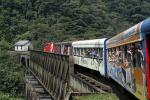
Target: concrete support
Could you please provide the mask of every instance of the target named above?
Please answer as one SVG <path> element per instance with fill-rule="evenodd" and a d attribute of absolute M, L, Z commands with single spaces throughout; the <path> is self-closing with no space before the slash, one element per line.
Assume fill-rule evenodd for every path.
<path fill-rule="evenodd" d="M 74 89 L 75 89 L 76 92 L 85 93 L 93 93 L 96 91 L 91 87 L 89 86 L 77 77 L 73 75 L 71 75 L 70 80 L 70 86 Z"/>

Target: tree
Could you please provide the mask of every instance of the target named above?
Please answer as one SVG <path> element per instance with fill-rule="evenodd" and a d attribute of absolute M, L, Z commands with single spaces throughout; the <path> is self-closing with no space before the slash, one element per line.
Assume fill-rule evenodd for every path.
<path fill-rule="evenodd" d="M 10 46 L 8 42 L 3 38 L 2 38 L 0 42 L 0 70 L 1 68 L 0 73 L 0 92 L 3 92 L 12 94 L 14 96 L 22 95 L 23 91 L 23 73 L 21 69 L 21 67 L 14 58 L 15 58 L 15 56 L 11 56 L 9 55 L 7 50 L 8 50 Z"/>

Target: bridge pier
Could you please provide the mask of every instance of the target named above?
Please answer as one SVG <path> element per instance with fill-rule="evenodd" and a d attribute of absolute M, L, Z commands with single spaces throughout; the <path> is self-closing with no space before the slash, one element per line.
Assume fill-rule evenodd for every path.
<path fill-rule="evenodd" d="M 74 75 L 73 74 L 70 78 L 70 85 L 74 90 L 75 88 L 75 91 L 82 93 L 93 93 L 96 91 L 91 87 L 90 87 L 80 79 Z"/>

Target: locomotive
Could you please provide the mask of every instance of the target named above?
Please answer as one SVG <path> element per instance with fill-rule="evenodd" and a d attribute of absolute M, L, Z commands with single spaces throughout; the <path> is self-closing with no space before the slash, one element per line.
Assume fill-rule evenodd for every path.
<path fill-rule="evenodd" d="M 49 42 L 49 43 L 44 44 L 44 52 L 49 52 L 50 53 L 54 51 L 54 43 L 53 42 Z"/>
<path fill-rule="evenodd" d="M 138 98 L 142 100 L 149 100 L 150 98 L 150 18 L 147 18 L 147 19 L 124 31 L 109 39 L 104 38 L 102 39 L 86 40 L 70 42 L 54 43 L 54 50 L 50 51 L 50 52 L 54 53 L 65 54 L 71 56 L 72 56 L 73 61 L 75 65 L 76 64 L 89 69 L 97 71 L 103 76 L 107 78 L 111 78 L 119 84 L 128 91 L 134 95 Z"/>

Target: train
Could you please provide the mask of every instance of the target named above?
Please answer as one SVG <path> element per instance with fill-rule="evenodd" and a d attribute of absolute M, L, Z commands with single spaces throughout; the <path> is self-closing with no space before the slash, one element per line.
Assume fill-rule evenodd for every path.
<path fill-rule="evenodd" d="M 68 42 L 64 42 L 54 43 L 54 44 L 52 48 L 54 49 L 50 51 L 44 51 L 47 52 L 62 54 L 72 56 L 73 62 L 73 63 L 89 69 L 97 71 L 103 76 L 106 78 L 110 78 L 117 82 L 119 84 L 129 92 L 134 95 L 139 99 L 144 100 L 150 100 L 150 18 L 148 18 L 143 21 L 124 31 L 111 38 L 107 39 L 107 38 L 88 40 L 85 40 Z"/>

